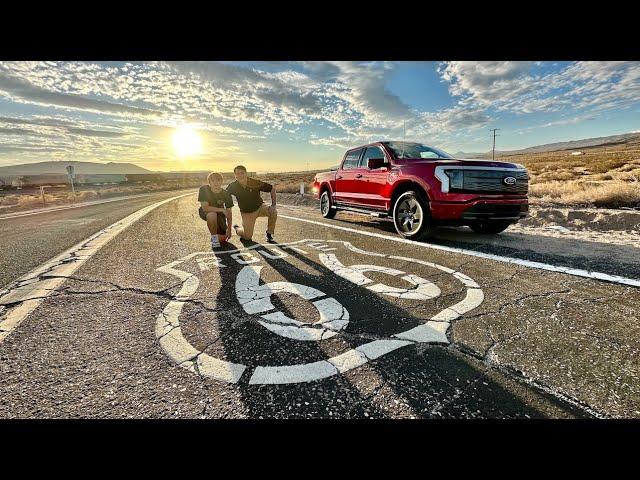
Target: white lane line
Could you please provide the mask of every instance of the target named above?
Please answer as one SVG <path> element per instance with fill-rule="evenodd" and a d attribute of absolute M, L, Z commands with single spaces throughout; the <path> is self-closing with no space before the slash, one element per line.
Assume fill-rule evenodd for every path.
<path fill-rule="evenodd" d="M 483 258 L 496 261 L 520 265 L 531 268 L 544 270 L 597 280 L 636 287 L 640 287 L 640 279 L 630 278 L 598 272 L 559 266 L 522 259 L 491 254 L 459 248 L 433 244 L 423 243 L 399 237 L 394 237 L 377 233 L 359 230 L 354 228 L 340 226 L 288 215 L 279 214 L 279 218 L 285 218 L 290 220 L 303 222 L 318 225 L 324 227 L 392 241 L 421 247 Z"/>
<path fill-rule="evenodd" d="M 78 204 L 68 205 L 64 205 L 39 209 L 11 213 L 0 215 L 0 220 L 11 219 L 40 214 L 60 211 L 65 210 L 90 206 L 131 199 L 141 198 L 153 195 L 153 193 L 148 193 L 146 194 L 132 195 L 93 201 L 83 202 Z"/>
<path fill-rule="evenodd" d="M 0 291 L 0 307 L 5 307 L 0 309 L 0 343 L 4 340 L 43 300 L 54 292 L 66 279 L 61 277 L 69 276 L 95 254 L 107 243 L 131 225 L 159 206 L 182 197 L 193 194 L 192 192 L 164 200 L 145 207 L 94 234 L 61 254 L 51 259 L 33 270 Z"/>

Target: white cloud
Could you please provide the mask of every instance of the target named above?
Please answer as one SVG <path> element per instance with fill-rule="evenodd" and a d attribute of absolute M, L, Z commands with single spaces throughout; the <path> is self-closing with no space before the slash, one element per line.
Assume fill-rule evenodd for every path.
<path fill-rule="evenodd" d="M 450 83 L 449 90 L 452 95 L 463 98 L 466 102 L 472 102 L 487 106 L 498 100 L 508 99 L 528 92 L 533 86 L 526 80 L 532 78 L 528 75 L 533 62 L 517 62 L 513 61 L 499 62 L 473 62 L 453 61 L 447 62 L 440 66 L 439 72 L 444 80 Z"/>
<path fill-rule="evenodd" d="M 44 62 L 0 62 L 0 99 L 36 105 L 39 112 L 44 107 L 52 114 L 46 117 L 0 117 L 0 144 L 14 152 L 31 147 L 43 152 L 47 143 L 55 155 L 101 155 L 106 158 L 132 151 L 141 157 L 159 157 L 166 153 L 162 139 L 178 124 L 190 123 L 205 136 L 218 139 L 217 150 L 228 140 L 261 140 L 277 134 L 291 133 L 316 145 L 346 147 L 376 140 L 402 138 L 405 121 L 407 138 L 436 145 L 449 144 L 481 128 L 485 128 L 503 112 L 526 113 L 568 111 L 575 116 L 536 125 L 541 128 L 577 121 L 598 111 L 632 105 L 640 100 L 640 62 L 575 62 L 549 69 L 547 62 L 444 62 L 437 68 L 456 104 L 434 111 L 425 111 L 408 104 L 387 87 L 396 66 L 389 62 L 281 62 L 277 64 L 235 65 L 216 62 L 146 62 L 142 63 Z"/>
<path fill-rule="evenodd" d="M 529 62 L 444 62 L 438 70 L 443 80 L 449 83 L 449 92 L 458 98 L 461 105 L 475 105 L 502 111 L 511 111 L 519 113 L 546 112 L 557 111 L 567 108 L 577 109 L 590 108 L 598 110 L 624 107 L 638 102 L 640 98 L 640 62 L 574 62 L 560 70 L 549 73 L 536 73 L 534 67 L 540 67 L 539 63 Z"/>

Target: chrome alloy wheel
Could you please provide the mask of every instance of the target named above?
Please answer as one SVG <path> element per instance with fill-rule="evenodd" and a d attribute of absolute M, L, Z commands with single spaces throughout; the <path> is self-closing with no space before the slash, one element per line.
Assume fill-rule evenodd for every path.
<path fill-rule="evenodd" d="M 322 194 L 320 202 L 321 215 L 325 216 L 328 214 L 330 207 L 330 202 L 329 197 L 327 192 L 326 191 Z"/>
<path fill-rule="evenodd" d="M 423 210 L 419 202 L 413 194 L 408 195 L 404 194 L 407 196 L 399 199 L 399 203 L 397 208 L 395 221 L 398 228 L 404 236 L 411 236 L 420 230 L 424 219 Z"/>

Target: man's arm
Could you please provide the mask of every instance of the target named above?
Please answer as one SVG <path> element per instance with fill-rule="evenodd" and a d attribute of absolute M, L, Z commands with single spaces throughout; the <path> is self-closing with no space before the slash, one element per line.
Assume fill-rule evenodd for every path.
<path fill-rule="evenodd" d="M 274 185 L 264 182 L 260 185 L 260 191 L 266 192 L 270 192 L 270 193 L 272 204 L 271 206 L 274 207 L 276 206 L 276 190 L 275 185 Z"/>
<path fill-rule="evenodd" d="M 274 208 L 276 205 L 276 189 L 275 185 L 273 185 L 270 193 L 271 197 L 272 205 Z"/>
<path fill-rule="evenodd" d="M 231 208 L 227 208 L 225 212 L 226 217 L 227 221 L 227 229 L 226 234 L 227 238 L 231 237 L 232 233 L 232 227 L 233 223 L 232 218 L 232 210 Z"/>
<path fill-rule="evenodd" d="M 199 202 L 201 203 L 202 208 L 205 213 L 224 213 L 226 209 L 215 207 L 209 206 L 208 202 L 204 201 Z"/>

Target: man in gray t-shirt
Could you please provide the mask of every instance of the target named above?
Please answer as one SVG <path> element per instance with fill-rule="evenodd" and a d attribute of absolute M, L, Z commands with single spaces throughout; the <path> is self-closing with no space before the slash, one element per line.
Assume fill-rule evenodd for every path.
<path fill-rule="evenodd" d="M 208 184 L 200 187 L 199 191 L 198 200 L 201 205 L 198 211 L 200 218 L 206 221 L 211 235 L 211 240 L 212 248 L 219 247 L 221 243 L 225 242 L 231 237 L 232 215 L 233 200 L 230 194 L 222 188 L 223 177 L 220 173 L 212 172 L 207 177 Z"/>

